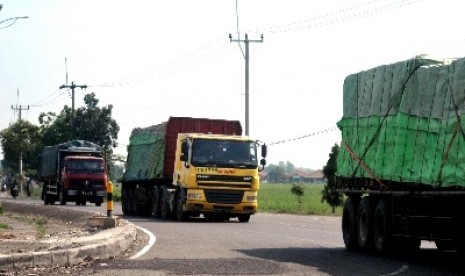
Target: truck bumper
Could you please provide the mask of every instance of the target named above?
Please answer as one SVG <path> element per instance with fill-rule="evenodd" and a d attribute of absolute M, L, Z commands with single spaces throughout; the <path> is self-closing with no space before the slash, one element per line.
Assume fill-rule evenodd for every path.
<path fill-rule="evenodd" d="M 104 197 L 106 194 L 106 192 L 101 190 L 67 190 L 67 195 L 70 196 L 76 196 L 93 197 Z"/>
<path fill-rule="evenodd" d="M 243 203 L 234 205 L 224 204 L 219 204 L 204 202 L 194 202 L 186 201 L 186 207 L 187 211 L 193 212 L 206 213 L 219 213 L 242 214 L 255 214 L 257 211 L 257 204 L 253 204 Z"/>

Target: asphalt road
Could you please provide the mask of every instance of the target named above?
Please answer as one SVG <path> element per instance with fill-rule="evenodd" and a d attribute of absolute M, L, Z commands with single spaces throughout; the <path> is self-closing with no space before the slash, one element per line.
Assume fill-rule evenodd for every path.
<path fill-rule="evenodd" d="M 464 256 L 453 252 L 438 252 L 433 244 L 424 242 L 420 251 L 411 255 L 381 256 L 371 254 L 347 252 L 344 248 L 340 230 L 340 217 L 303 216 L 259 213 L 251 217 L 250 223 L 240 223 L 232 218 L 229 222 L 208 222 L 202 219 L 194 219 L 182 223 L 142 217 L 124 217 L 133 223 L 153 233 L 156 237 L 156 242 L 145 254 L 135 260 L 116 260 L 95 264 L 94 275 L 303 275 L 464 275 L 465 269 L 462 265 Z M 70 204 L 63 208 L 75 208 L 106 213 L 105 207 L 81 206 Z M 115 215 L 121 215 L 120 205 L 115 204 Z"/>

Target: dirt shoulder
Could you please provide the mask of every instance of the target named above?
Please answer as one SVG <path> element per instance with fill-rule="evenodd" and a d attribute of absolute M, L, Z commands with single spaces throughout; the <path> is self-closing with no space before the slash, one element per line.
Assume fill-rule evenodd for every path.
<path fill-rule="evenodd" d="M 73 246 L 73 244 L 61 242 L 64 240 L 92 235 L 103 229 L 89 226 L 88 221 L 89 215 L 88 213 L 58 210 L 52 206 L 34 206 L 19 204 L 14 206 L 0 200 L 0 204 L 2 204 L 4 211 L 0 216 L 0 254 L 7 254 L 44 251 L 48 250 L 61 249 L 64 245 L 69 246 Z"/>

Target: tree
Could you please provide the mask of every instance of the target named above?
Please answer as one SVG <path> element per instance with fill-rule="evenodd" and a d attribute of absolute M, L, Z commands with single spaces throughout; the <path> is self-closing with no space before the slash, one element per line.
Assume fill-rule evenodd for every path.
<path fill-rule="evenodd" d="M 99 100 L 96 98 L 94 93 L 84 95 L 85 107 L 81 107 L 74 111 L 66 105 L 57 117 L 54 113 L 42 113 L 39 118 L 41 125 L 44 145 L 53 145 L 65 142 L 71 140 L 87 140 L 102 146 L 105 152 L 109 157 L 112 152 L 112 148 L 117 146 L 116 140 L 119 131 L 119 127 L 117 123 L 112 117 L 112 112 L 113 106 L 109 105 L 105 107 L 98 107 Z"/>
<path fill-rule="evenodd" d="M 285 169 L 283 166 L 279 166 L 272 164 L 271 163 L 268 167 L 268 177 L 270 181 L 276 183 L 283 182 L 285 178 Z"/>
<path fill-rule="evenodd" d="M 302 185 L 300 184 L 292 183 L 291 193 L 297 196 L 299 204 L 302 204 L 301 197 L 304 196 L 304 190 Z"/>
<path fill-rule="evenodd" d="M 39 160 L 38 158 L 41 148 L 41 138 L 39 128 L 27 121 L 19 120 L 0 132 L 0 136 L 4 158 L 4 165 L 14 171 L 19 171 L 19 164 L 20 156 L 22 156 L 23 164 L 23 170 L 28 170 L 37 169 Z"/>
<path fill-rule="evenodd" d="M 337 158 L 339 147 L 336 143 L 332 148 L 327 163 L 323 168 L 323 173 L 327 181 L 322 192 L 322 202 L 326 201 L 332 208 L 332 212 L 334 213 L 337 206 L 341 206 L 343 201 L 343 195 L 336 192 L 336 186 L 335 175 L 337 168 Z"/>

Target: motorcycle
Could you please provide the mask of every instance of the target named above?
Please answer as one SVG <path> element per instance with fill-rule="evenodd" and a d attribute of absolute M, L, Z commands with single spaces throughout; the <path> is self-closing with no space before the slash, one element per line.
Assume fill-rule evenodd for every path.
<path fill-rule="evenodd" d="M 11 195 L 15 200 L 16 198 L 19 194 L 19 188 L 17 184 L 15 182 L 11 188 L 10 193 L 11 191 Z"/>

